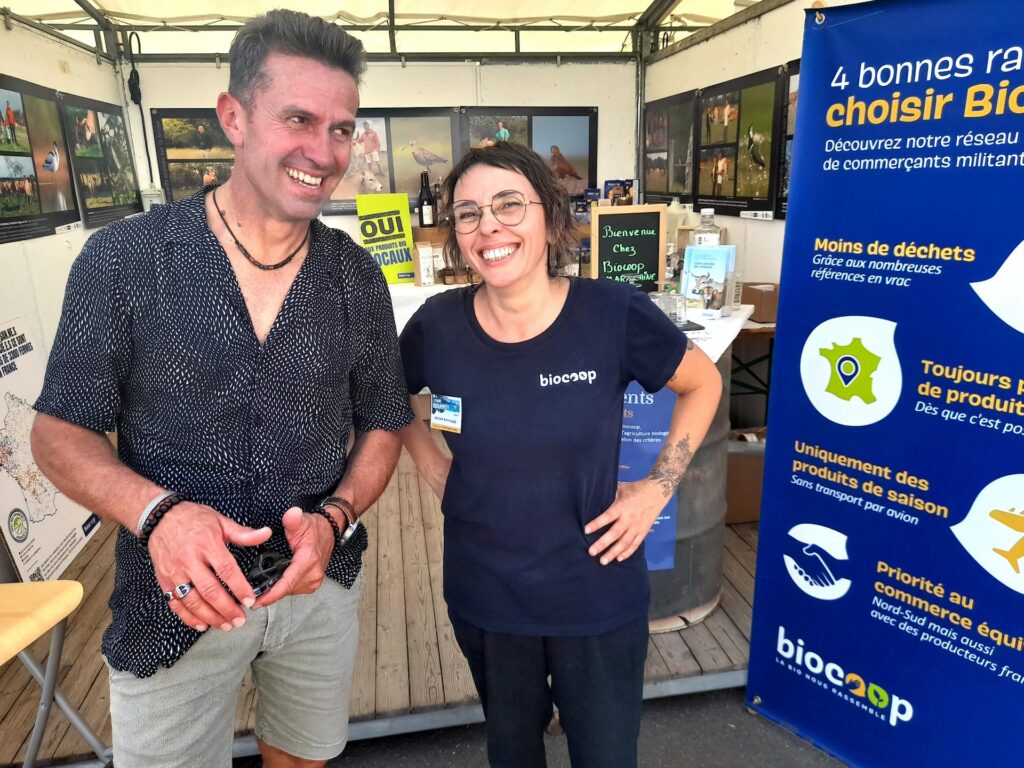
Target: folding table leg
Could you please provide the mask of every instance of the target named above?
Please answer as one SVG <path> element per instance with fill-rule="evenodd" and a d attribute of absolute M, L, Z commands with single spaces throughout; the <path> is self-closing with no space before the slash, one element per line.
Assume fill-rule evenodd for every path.
<path fill-rule="evenodd" d="M 53 699 L 57 705 L 100 760 L 106 763 L 110 762 L 112 754 L 111 748 L 104 744 L 99 737 L 66 698 L 60 690 L 55 688 L 53 692 Z M 45 673 L 38 663 L 26 650 L 19 654 L 19 659 L 41 687 L 45 684 L 46 674 L 49 670 L 49 664 Z M 51 649 L 51 659 L 53 653 Z"/>
<path fill-rule="evenodd" d="M 60 666 L 67 621 L 66 617 L 54 627 L 51 633 L 50 653 L 48 658 L 45 676 L 42 686 L 42 693 L 35 723 L 26 752 L 23 768 L 33 768 L 46 726 L 51 706 L 53 702 L 57 676 Z"/>

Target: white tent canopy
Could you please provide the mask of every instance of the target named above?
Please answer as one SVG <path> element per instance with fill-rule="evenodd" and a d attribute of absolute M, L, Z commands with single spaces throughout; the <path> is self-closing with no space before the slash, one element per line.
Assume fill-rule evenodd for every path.
<path fill-rule="evenodd" d="M 371 55 L 441 55 L 501 54 L 637 55 L 643 31 L 647 33 L 646 51 L 663 47 L 756 3 L 756 0 L 522 0 L 392 0 L 393 14 L 387 0 L 300 0 L 286 6 L 337 23 L 361 39 Z M 7 4 L 13 14 L 35 22 L 110 54 L 114 45 L 96 32 L 139 32 L 143 55 L 226 54 L 234 28 L 245 19 L 284 4 L 267 0 L 175 0 L 174 4 L 149 0 L 13 0 Z"/>

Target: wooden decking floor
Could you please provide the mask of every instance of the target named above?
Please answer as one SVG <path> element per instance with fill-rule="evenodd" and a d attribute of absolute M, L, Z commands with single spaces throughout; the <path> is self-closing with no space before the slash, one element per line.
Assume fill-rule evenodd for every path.
<path fill-rule="evenodd" d="M 370 532 L 370 547 L 364 558 L 366 585 L 360 612 L 360 639 L 351 700 L 351 738 L 355 739 L 478 721 L 482 718 L 470 672 L 457 646 L 442 595 L 442 520 L 438 503 L 426 483 L 419 479 L 406 453 L 378 503 L 363 518 Z M 748 658 L 757 538 L 757 525 L 738 525 L 725 529 L 724 575 L 720 605 L 701 623 L 680 631 L 652 635 L 647 660 L 645 698 L 744 685 Z M 71 617 L 57 685 L 107 745 L 111 740 L 106 670 L 99 655 L 100 639 L 110 617 L 106 602 L 112 589 L 114 526 L 104 525 L 64 575 L 84 583 L 85 599 Z M 0 668 L 0 767 L 21 763 L 38 704 L 39 688 L 21 664 L 16 659 Z M 40 753 L 39 762 L 68 762 L 93 756 L 89 748 L 59 709 L 53 708 Z M 236 734 L 252 733 L 256 695 L 247 677 L 238 700 Z M 33 655 L 42 663 L 48 649 L 48 637 L 33 646 Z"/>

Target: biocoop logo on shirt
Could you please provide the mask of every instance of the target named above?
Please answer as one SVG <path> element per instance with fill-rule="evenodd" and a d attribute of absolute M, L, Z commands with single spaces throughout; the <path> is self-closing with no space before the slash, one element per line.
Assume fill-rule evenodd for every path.
<path fill-rule="evenodd" d="M 597 372 L 594 370 L 588 370 L 559 374 L 539 374 L 540 386 L 544 387 L 568 383 L 584 381 L 590 384 L 596 380 Z"/>

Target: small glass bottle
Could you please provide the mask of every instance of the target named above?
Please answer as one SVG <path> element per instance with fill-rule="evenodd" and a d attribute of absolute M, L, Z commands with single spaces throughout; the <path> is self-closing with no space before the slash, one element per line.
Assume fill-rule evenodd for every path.
<path fill-rule="evenodd" d="M 732 283 L 732 291 L 729 303 L 731 309 L 735 311 L 739 309 L 742 303 L 742 299 L 744 282 L 744 273 L 740 267 L 737 256 L 737 262 L 734 268 Z"/>
<path fill-rule="evenodd" d="M 436 223 L 434 197 L 430 185 L 427 170 L 421 173 L 421 185 L 418 200 L 419 208 L 418 210 L 420 227 L 434 227 Z"/>
<path fill-rule="evenodd" d="M 720 245 L 720 228 L 714 224 L 714 208 L 705 208 L 700 211 L 701 219 L 699 226 L 694 229 L 693 236 L 694 245 L 700 246 L 707 245 L 711 245 L 715 246 Z"/>

